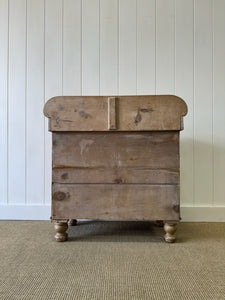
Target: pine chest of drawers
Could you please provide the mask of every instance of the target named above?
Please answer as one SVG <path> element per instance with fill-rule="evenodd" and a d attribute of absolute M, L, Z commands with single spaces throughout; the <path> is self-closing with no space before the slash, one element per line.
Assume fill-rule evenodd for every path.
<path fill-rule="evenodd" d="M 67 235 L 68 221 L 79 219 L 124 220 L 142 220 L 163 221 L 165 231 L 165 241 L 174 243 L 176 227 L 180 219 L 179 188 L 179 132 L 183 129 L 182 118 L 187 112 L 187 107 L 184 101 L 176 96 L 161 95 L 159 96 L 119 96 L 115 97 L 99 96 L 63 96 L 51 98 L 44 106 L 44 115 L 49 118 L 49 129 L 52 133 L 52 213 L 51 218 L 54 222 L 56 233 L 55 237 L 57 241 L 66 241 Z"/>

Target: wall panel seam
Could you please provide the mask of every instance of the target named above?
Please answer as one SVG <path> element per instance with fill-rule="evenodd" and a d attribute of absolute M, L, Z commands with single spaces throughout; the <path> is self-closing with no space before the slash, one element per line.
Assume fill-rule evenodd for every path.
<path fill-rule="evenodd" d="M 118 7 L 118 18 L 117 16 L 118 21 L 117 24 L 118 22 L 117 34 L 118 32 L 117 37 L 118 42 L 117 57 L 118 55 L 117 59 L 118 61 L 117 68 L 117 93 L 119 96 L 120 92 L 120 71 L 119 73 L 120 67 L 120 0 L 117 1 Z"/>
<path fill-rule="evenodd" d="M 193 0 L 193 206 L 197 205 L 196 204 L 195 193 L 196 188 L 195 183 L 195 146 L 195 0 Z"/>
<path fill-rule="evenodd" d="M 157 92 L 156 93 L 157 89 L 157 0 L 155 0 L 155 88 L 154 86 L 155 90 L 155 96 Z"/>
<path fill-rule="evenodd" d="M 83 77 L 82 68 L 83 64 L 82 47 L 83 49 L 82 44 L 82 40 L 83 42 L 82 36 L 83 28 L 82 30 L 83 22 L 83 8 L 82 6 L 83 2 L 84 1 L 80 0 L 80 8 L 81 18 L 80 23 L 81 21 L 80 26 L 80 95 L 84 94 L 83 93 L 82 89 L 83 79 L 82 75 Z"/>
<path fill-rule="evenodd" d="M 211 7 L 212 29 L 212 206 L 216 205 L 215 204 L 214 193 L 214 168 L 215 170 L 214 161 L 214 1 L 211 0 Z"/>
<path fill-rule="evenodd" d="M 113 87 L 113 91 L 118 95 L 124 91 L 138 94 L 168 92 L 182 96 L 189 106 L 186 136 L 184 126 L 184 178 L 184 201 L 197 208 L 200 203 L 216 207 L 217 203 L 224 203 L 223 170 L 224 151 L 222 133 L 224 120 L 222 114 L 224 89 L 222 85 L 224 56 L 223 47 L 224 0 L 192 0 L 187 4 L 186 0 L 171 0 L 167 2 L 153 0 L 149 1 L 133 0 L 132 2 L 120 0 L 97 1 L 67 0 L 50 1 L 46 0 L 4 0 L 3 13 L 3 57 L 4 63 L 2 73 L 4 92 L 3 133 L 5 166 L 2 196 L 9 206 L 11 202 L 22 201 L 28 206 L 36 198 L 32 189 L 35 183 L 30 175 L 35 176 L 35 159 L 41 159 L 40 175 L 44 171 L 43 178 L 39 178 L 40 185 L 43 189 L 38 196 L 43 197 L 43 206 L 49 203 L 48 168 L 49 138 L 47 121 L 44 117 L 35 118 L 33 125 L 30 112 L 35 116 L 37 107 L 40 112 L 42 106 L 55 93 L 65 95 L 70 88 L 76 86 L 76 93 L 83 95 L 88 90 L 89 94 L 104 95 Z M 32 130 L 41 125 L 38 132 L 41 142 L 40 149 L 44 154 L 33 153 L 32 138 Z M 17 163 L 26 178 L 20 178 L 21 184 L 19 189 L 21 196 L 17 195 Z M 68 16 L 79 18 L 76 22 L 69 22 Z M 15 144 L 21 148 L 20 154 L 13 150 Z M 39 91 L 38 102 L 33 97 L 35 91 Z M 93 18 L 94 29 L 91 37 L 92 26 L 89 16 Z M 22 138 L 17 140 L 14 132 L 18 131 Z M 95 76 L 88 76 L 88 72 L 93 68 Z M 90 46 L 93 41 L 95 45 L 93 54 Z M 34 30 L 38 23 L 42 26 L 38 31 Z M 204 193 L 205 186 L 208 185 L 209 191 Z M 39 45 L 40 55 L 39 55 L 35 45 Z M 37 32 L 37 39 L 32 35 Z M 131 46 L 126 45 L 126 38 Z M 129 68 L 133 73 L 129 76 Z M 17 41 L 20 46 L 16 49 Z"/>
<path fill-rule="evenodd" d="M 176 0 L 173 1 L 174 7 L 174 95 L 176 95 Z"/>
<path fill-rule="evenodd" d="M 44 0 L 44 91 L 43 108 L 46 101 L 46 0 Z M 44 148 L 44 174 L 43 178 L 44 182 L 43 191 L 44 189 L 43 205 L 47 204 L 46 203 L 46 171 L 45 173 L 46 167 L 46 155 L 45 157 L 46 150 L 45 152 L 46 146 L 46 130 L 47 130 L 46 126 L 46 122 L 44 118 L 43 117 L 44 127 Z"/>
<path fill-rule="evenodd" d="M 7 44 L 7 80 L 7 204 L 9 204 L 9 168 L 9 154 L 8 156 L 9 148 L 9 28 L 10 22 L 9 24 L 10 12 L 10 0 L 8 0 L 8 26 L 7 39 L 8 37 Z"/>
<path fill-rule="evenodd" d="M 62 12 L 61 19 L 62 17 L 62 38 L 61 36 L 62 40 L 62 66 L 61 65 L 62 71 L 62 80 L 61 78 L 62 84 L 62 95 L 64 95 L 64 66 L 63 68 L 64 64 L 64 4 L 65 4 L 64 0 L 60 0 L 63 2 L 61 2 Z"/>
<path fill-rule="evenodd" d="M 137 84 L 138 78 L 137 72 L 138 68 L 137 63 L 138 51 L 138 47 L 137 43 L 138 39 L 138 28 L 137 30 L 138 24 L 138 14 L 137 10 L 138 12 L 138 8 L 137 1 L 139 0 L 136 0 L 136 44 L 135 42 L 136 46 L 136 67 L 135 65 L 136 69 L 136 96 L 138 93 L 138 82 Z"/>
<path fill-rule="evenodd" d="M 101 92 L 101 32 L 100 30 L 101 26 L 100 28 L 101 24 L 101 0 L 99 0 L 99 91 L 98 93 L 100 96 Z"/>
<path fill-rule="evenodd" d="M 27 123 L 27 82 L 28 78 L 27 74 L 28 66 L 28 58 L 27 60 L 28 53 L 27 48 L 28 50 L 28 18 L 27 13 L 28 15 L 27 4 L 27 0 L 26 1 L 26 24 L 25 43 L 25 205 L 27 205 L 27 145 Z"/>

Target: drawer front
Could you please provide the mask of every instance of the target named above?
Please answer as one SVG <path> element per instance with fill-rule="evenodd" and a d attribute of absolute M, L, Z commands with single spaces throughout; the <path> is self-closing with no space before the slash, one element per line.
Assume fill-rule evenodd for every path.
<path fill-rule="evenodd" d="M 116 132 L 106 133 L 100 132 L 86 133 L 74 132 L 68 133 L 53 133 L 53 182 L 64 183 L 149 183 L 175 184 L 179 183 L 179 136 L 178 132 L 153 132 L 131 133 L 122 133 Z"/>
<path fill-rule="evenodd" d="M 54 183 L 52 187 L 52 219 L 91 219 L 126 220 L 163 220 L 178 221 L 180 216 L 179 211 L 179 185 L 147 185 L 139 184 L 133 185 L 125 184 L 121 185 L 105 184 L 60 184 Z"/>

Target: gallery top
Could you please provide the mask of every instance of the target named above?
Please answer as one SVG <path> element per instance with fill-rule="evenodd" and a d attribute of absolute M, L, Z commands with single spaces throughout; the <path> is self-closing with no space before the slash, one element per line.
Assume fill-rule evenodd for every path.
<path fill-rule="evenodd" d="M 146 95 L 142 96 L 60 96 L 54 97 L 47 101 L 44 107 L 44 115 L 49 118 L 49 131 L 171 131 L 179 131 L 183 129 L 183 118 L 187 113 L 187 104 L 180 98 L 173 95 Z"/>

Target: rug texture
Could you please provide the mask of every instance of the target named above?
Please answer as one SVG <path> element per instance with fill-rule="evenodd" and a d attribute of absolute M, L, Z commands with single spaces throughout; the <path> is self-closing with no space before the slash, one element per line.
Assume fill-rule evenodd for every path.
<path fill-rule="evenodd" d="M 62 243 L 55 242 L 53 224 L 45 221 L 0 221 L 0 300 L 24 299 L 28 300 L 37 299 L 55 300 L 59 299 L 98 300 L 104 299 L 109 300 L 170 299 L 189 300 L 200 299 L 206 300 L 213 299 L 225 299 L 225 223 L 180 223 L 178 227 L 177 240 L 176 244 L 166 244 L 163 239 L 163 229 L 155 226 L 150 222 L 103 222 L 97 221 L 79 222 L 77 226 L 69 228 L 69 241 Z"/>

